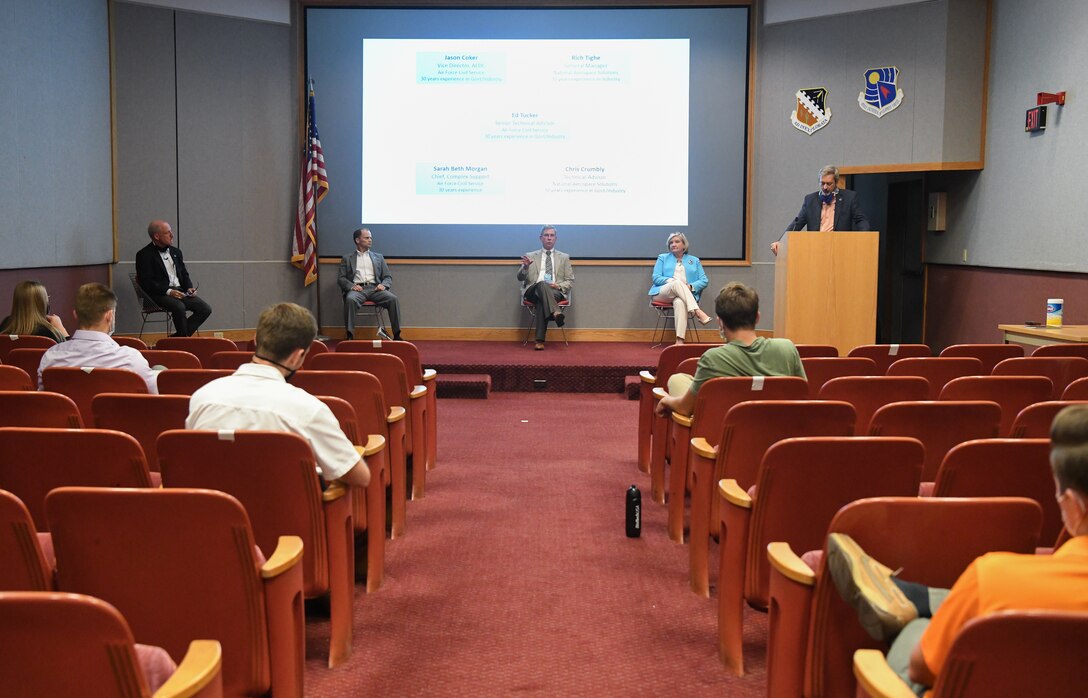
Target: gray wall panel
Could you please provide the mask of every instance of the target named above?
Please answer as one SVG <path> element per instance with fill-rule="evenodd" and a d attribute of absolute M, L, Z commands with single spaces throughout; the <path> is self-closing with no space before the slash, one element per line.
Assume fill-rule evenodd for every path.
<path fill-rule="evenodd" d="M 147 243 L 146 226 L 151 217 L 164 217 L 173 224 L 191 272 L 214 311 L 204 330 L 254 328 L 260 311 L 271 303 L 289 299 L 315 310 L 317 289 L 303 289 L 301 273 L 288 264 L 297 182 L 297 114 L 291 28 L 279 25 L 119 4 L 115 25 L 118 84 L 118 150 L 124 152 L 123 185 L 119 189 L 123 241 L 119 278 L 126 279 L 137 249 Z M 120 322 L 122 331 L 138 328 L 138 316 L 123 311 Z M 177 85 L 173 48 L 176 22 Z M 136 326 L 125 324 L 134 317 Z"/>
<path fill-rule="evenodd" d="M 960 95 L 949 95 L 947 89 L 946 38 L 952 31 L 925 31 L 927 27 L 948 25 L 951 6 L 960 4 L 960 0 L 950 3 L 928 3 L 915 7 L 919 29 L 912 38 L 914 52 L 905 101 L 911 104 L 912 147 L 911 162 L 938 162 L 944 160 L 965 158 L 951 158 L 947 152 L 948 140 L 945 136 L 949 109 L 959 102 Z M 975 70 L 974 78 L 977 85 L 982 72 L 983 41 L 979 40 L 972 42 L 962 40 L 952 43 L 963 48 L 960 53 L 969 54 L 973 51 L 979 58 L 973 66 Z M 973 143 L 975 155 L 971 159 L 978 159 L 978 128 Z M 966 32 L 969 40 L 971 28 L 961 28 L 960 33 Z M 984 32 L 984 22 L 980 22 L 978 30 Z M 974 106 L 977 125 L 978 106 L 977 102 Z"/>
<path fill-rule="evenodd" d="M 177 13 L 179 42 L 178 71 L 179 136 L 182 227 L 190 229 L 190 253 L 201 259 L 285 260 L 289 258 L 291 226 L 294 214 L 295 163 L 295 111 L 290 27 L 181 12 Z"/>
<path fill-rule="evenodd" d="M 977 50 L 977 46 L 984 46 L 986 29 L 985 22 L 987 10 L 985 0 L 961 0 L 950 4 L 948 23 L 956 30 L 948 32 L 946 55 L 945 110 L 946 115 L 943 148 L 946 161 L 976 161 L 979 157 L 981 130 L 977 106 L 986 98 L 980 76 L 985 72 L 985 52 Z"/>
<path fill-rule="evenodd" d="M 199 283 L 199 295 L 212 306 L 213 312 L 208 321 L 202 326 L 202 330 L 229 329 L 238 329 L 256 326 L 246 324 L 245 307 L 246 290 L 245 275 L 248 265 L 241 262 L 211 262 L 191 261 L 187 259 L 186 263 L 194 282 Z"/>
<path fill-rule="evenodd" d="M 228 298 L 226 302 L 237 304 L 241 297 L 242 324 L 234 326 L 240 328 L 255 328 L 261 311 L 273 303 L 284 302 L 293 302 L 312 309 L 316 307 L 316 284 L 308 288 L 303 287 L 301 281 L 301 273 L 286 261 L 251 262 L 240 265 L 243 272 L 240 276 L 242 287 L 238 296 Z"/>
<path fill-rule="evenodd" d="M 932 60 L 929 56 L 916 56 L 915 39 L 919 30 L 945 32 L 944 24 L 926 25 L 920 15 L 920 6 L 911 5 L 877 12 L 856 14 L 845 18 L 848 29 L 844 39 L 849 47 L 845 86 L 847 103 L 843 105 L 846 119 L 841 123 L 850 135 L 845 142 L 843 164 L 864 165 L 913 162 L 915 136 L 913 118 L 916 109 L 934 109 L 939 105 L 920 103 L 918 99 L 932 96 L 924 92 L 919 94 L 915 88 L 919 78 L 918 60 Z M 865 76 L 868 69 L 895 65 L 900 71 L 898 83 L 905 93 L 902 105 L 878 119 L 858 107 L 858 95 L 865 86 Z M 924 137 L 934 138 L 932 134 L 920 134 Z"/>
<path fill-rule="evenodd" d="M 115 130 L 117 142 L 117 203 L 118 257 L 120 261 L 133 261 L 137 251 L 148 243 L 147 226 L 150 220 L 161 218 L 169 221 L 177 229 L 177 168 L 175 102 L 174 30 L 173 13 L 167 10 L 119 3 L 114 5 L 114 50 Z M 186 245 L 181 235 L 176 242 Z"/>
<path fill-rule="evenodd" d="M 0 146 L 0 161 L 5 165 L 0 176 L 0 263 L 6 268 L 44 267 L 112 262 L 112 200 L 110 134 L 108 13 L 105 0 L 9 0 L 0 7 L 0 55 L 4 69 L 0 74 Z"/>
<path fill-rule="evenodd" d="M 245 75 L 249 67 L 240 35 L 253 27 L 247 21 L 178 12 L 176 16 L 178 43 L 178 84 L 179 220 L 177 226 L 183 237 L 185 247 L 192 259 L 233 260 L 245 257 L 243 193 L 245 177 L 259 176 L 242 157 L 244 151 Z"/>
<path fill-rule="evenodd" d="M 1071 0 L 1041 4 L 994 1 L 986 142 L 986 169 L 979 175 L 948 176 L 949 222 L 947 233 L 927 236 L 928 261 L 960 265 L 964 248 L 970 265 L 1062 271 L 1088 272 L 1088 248 L 1083 244 L 1084 234 L 1078 222 L 1084 199 L 1084 163 L 1088 156 L 1088 116 L 1075 105 L 1085 83 L 1083 66 L 1088 62 L 1088 42 L 1083 41 L 1083 30 L 1088 24 L 1088 4 Z M 1035 92 L 1069 90 L 1070 104 L 1064 107 L 1049 106 L 1047 131 L 1033 135 L 1023 132 L 1025 110 L 1035 104 Z"/>

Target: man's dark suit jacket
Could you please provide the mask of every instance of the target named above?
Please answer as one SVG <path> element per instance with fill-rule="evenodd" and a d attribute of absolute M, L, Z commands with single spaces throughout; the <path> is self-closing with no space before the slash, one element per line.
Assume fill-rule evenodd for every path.
<path fill-rule="evenodd" d="M 152 242 L 137 252 L 135 263 L 138 280 L 141 287 L 151 296 L 165 296 L 170 287 L 168 274 L 159 249 Z M 174 264 L 176 273 L 181 286 L 181 290 L 186 291 L 193 286 L 183 260 L 182 251 L 171 245 L 168 249 Z"/>
<path fill-rule="evenodd" d="M 868 231 L 872 229 L 866 216 L 860 207 L 857 193 L 851 190 L 839 189 L 836 196 L 834 226 L 834 231 Z M 819 192 L 815 192 L 805 196 L 800 212 L 785 230 L 794 231 L 805 229 L 816 232 L 820 230 L 822 204 L 819 199 Z"/>
<path fill-rule="evenodd" d="M 357 251 L 343 256 L 340 263 L 337 281 L 343 295 L 347 294 L 355 283 L 354 278 L 357 268 Z M 387 290 L 391 290 L 392 284 L 391 274 L 383 255 L 369 250 L 369 252 L 376 279 L 376 284 L 384 285 Z"/>

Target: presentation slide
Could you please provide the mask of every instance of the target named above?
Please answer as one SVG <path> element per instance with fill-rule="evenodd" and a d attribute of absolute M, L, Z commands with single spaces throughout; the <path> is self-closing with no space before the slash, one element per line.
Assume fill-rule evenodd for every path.
<path fill-rule="evenodd" d="M 689 43 L 688 39 L 572 40 L 427 40 L 367 39 L 363 41 L 361 220 L 379 224 L 531 224 L 546 220 L 554 224 L 687 226 L 688 222 L 688 137 Z"/>
<path fill-rule="evenodd" d="M 689 239 L 692 253 L 704 260 L 745 260 L 750 6 L 588 7 L 528 7 L 484 8 L 465 2 L 463 7 L 305 7 L 306 75 L 314 80 L 317 120 L 330 186 L 317 211 L 319 256 L 335 258 L 352 250 L 351 232 L 364 225 L 373 231 L 376 249 L 391 259 L 515 260 L 538 245 L 542 225 L 558 228 L 558 248 L 576 260 L 651 260 L 664 251 L 668 234 L 681 230 Z"/>

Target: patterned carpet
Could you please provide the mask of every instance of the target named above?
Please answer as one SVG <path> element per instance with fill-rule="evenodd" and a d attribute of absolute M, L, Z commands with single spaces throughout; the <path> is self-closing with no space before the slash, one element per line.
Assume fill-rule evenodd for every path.
<path fill-rule="evenodd" d="M 742 680 L 727 674 L 716 657 L 716 601 L 698 598 L 687 589 L 687 549 L 665 538 L 665 508 L 650 502 L 648 476 L 638 473 L 635 464 L 636 404 L 618 395 L 494 393 L 489 400 L 442 400 L 439 408 L 440 466 L 428 475 L 426 499 L 409 504 L 407 536 L 388 543 L 385 586 L 373 595 L 356 586 L 354 655 L 346 665 L 331 671 L 324 664 L 329 640 L 327 619 L 307 622 L 306 693 L 312 696 L 383 695 L 487 696 L 508 694 L 609 696 L 642 694 L 759 696 L 765 693 L 766 616 L 749 610 L 746 620 L 747 674 Z M 624 535 L 624 492 L 634 482 L 644 491 L 643 537 L 629 540 Z"/>

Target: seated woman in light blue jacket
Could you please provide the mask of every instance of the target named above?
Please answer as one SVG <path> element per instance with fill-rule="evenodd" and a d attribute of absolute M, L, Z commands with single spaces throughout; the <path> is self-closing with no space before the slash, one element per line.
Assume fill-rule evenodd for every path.
<path fill-rule="evenodd" d="M 688 240 L 682 232 L 673 232 L 667 238 L 667 247 L 669 251 L 658 256 L 653 272 L 653 284 L 648 293 L 654 301 L 671 302 L 674 310 L 674 323 L 677 344 L 683 344 L 688 316 L 694 316 L 703 326 L 712 320 L 697 304 L 702 291 L 708 284 L 708 279 L 698 258 L 687 254 Z"/>

